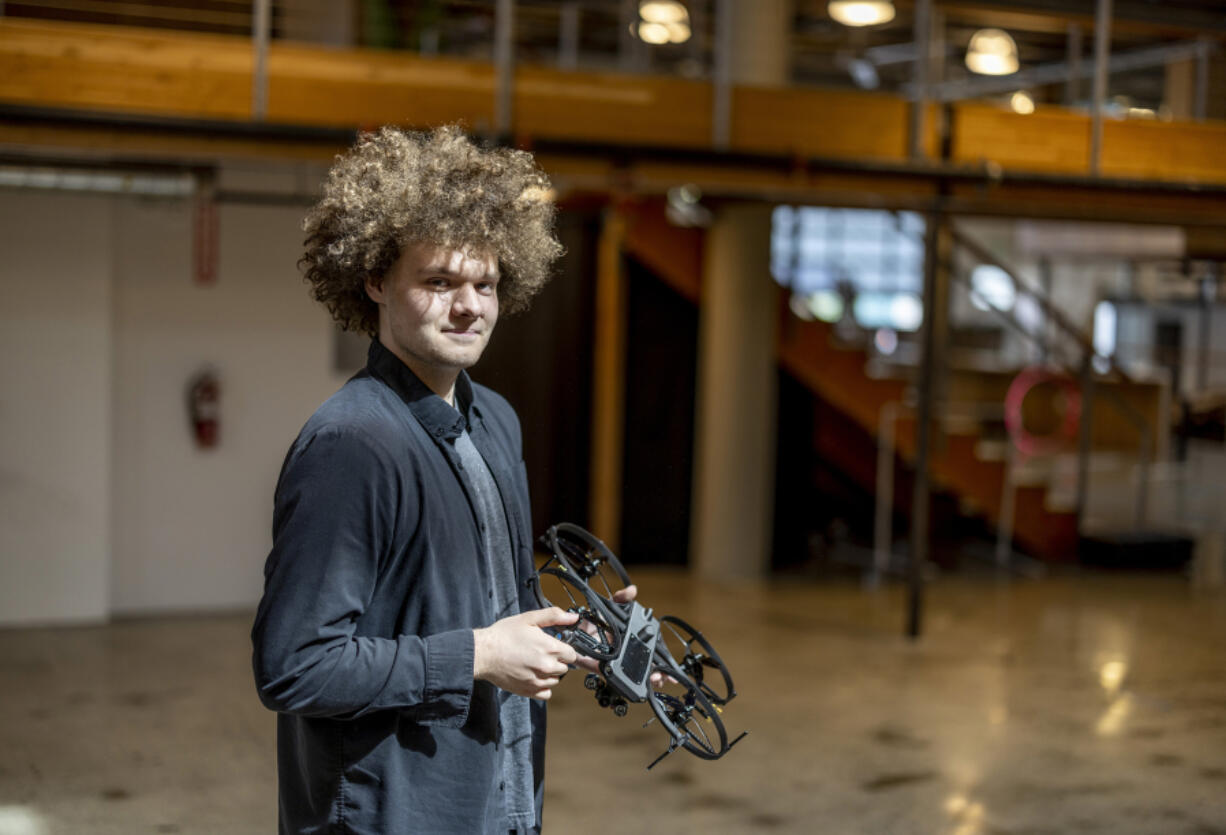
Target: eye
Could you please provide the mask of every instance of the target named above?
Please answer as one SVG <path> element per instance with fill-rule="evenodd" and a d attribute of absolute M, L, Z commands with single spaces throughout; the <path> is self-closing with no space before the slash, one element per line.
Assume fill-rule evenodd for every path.
<path fill-rule="evenodd" d="M 427 279 L 427 284 L 431 289 L 440 290 L 446 290 L 450 288 L 451 284 L 447 278 L 439 277 L 434 277 Z"/>
<path fill-rule="evenodd" d="M 478 282 L 476 286 L 479 292 L 485 294 L 492 294 L 496 289 L 496 282 Z"/>

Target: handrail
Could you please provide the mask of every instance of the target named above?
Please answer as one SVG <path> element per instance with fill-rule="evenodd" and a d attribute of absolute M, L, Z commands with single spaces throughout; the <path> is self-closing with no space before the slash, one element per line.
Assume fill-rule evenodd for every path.
<path fill-rule="evenodd" d="M 1004 263 L 982 245 L 956 229 L 952 229 L 951 232 L 954 243 L 966 249 L 980 261 L 998 268 L 1008 276 L 1016 292 L 1028 295 L 1038 303 L 1048 318 L 1077 343 L 1086 357 L 1099 358 L 1108 363 L 1111 370 L 1118 374 L 1124 382 L 1134 382 L 1130 375 L 1123 369 L 1113 357 L 1098 354 L 1089 338 L 1058 309 L 1051 302 L 1046 296 L 1019 278 L 1015 270 Z M 1023 328 L 1023 332 L 1030 336 Z"/>

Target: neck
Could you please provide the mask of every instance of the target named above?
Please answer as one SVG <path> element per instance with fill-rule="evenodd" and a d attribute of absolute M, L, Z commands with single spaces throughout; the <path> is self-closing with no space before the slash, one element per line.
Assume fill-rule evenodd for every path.
<path fill-rule="evenodd" d="M 381 334 L 379 340 L 384 347 L 396 356 L 434 393 L 440 397 L 450 405 L 455 406 L 455 383 L 460 372 L 459 368 L 440 367 L 424 363 L 400 350 Z"/>

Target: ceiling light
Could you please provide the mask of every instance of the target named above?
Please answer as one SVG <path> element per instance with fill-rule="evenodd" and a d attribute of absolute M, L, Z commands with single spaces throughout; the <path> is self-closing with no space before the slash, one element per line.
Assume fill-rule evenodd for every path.
<path fill-rule="evenodd" d="M 685 6 L 676 0 L 642 0 L 639 5 L 639 21 L 631 26 L 631 32 L 644 42 L 655 45 L 678 44 L 688 41 L 692 35 L 688 11 Z"/>
<path fill-rule="evenodd" d="M 1017 72 L 1019 65 L 1017 47 L 1011 36 L 1002 29 L 984 29 L 976 32 L 970 40 L 965 59 L 966 66 L 973 72 L 986 75 L 1007 75 Z"/>
<path fill-rule="evenodd" d="M 1010 106 L 1017 114 L 1028 115 L 1033 113 L 1035 109 L 1035 103 L 1031 95 L 1025 91 L 1018 91 L 1013 93 L 1010 99 Z"/>
<path fill-rule="evenodd" d="M 639 4 L 639 16 L 643 22 L 664 24 L 675 23 L 689 23 L 689 16 L 686 7 L 677 0 L 642 0 Z"/>
<path fill-rule="evenodd" d="M 651 22 L 643 22 L 638 25 L 637 30 L 638 37 L 644 42 L 655 45 L 660 45 L 669 43 L 669 30 L 666 24 Z"/>
<path fill-rule="evenodd" d="M 857 27 L 877 25 L 891 21 L 895 16 L 895 10 L 890 0 L 830 0 L 827 8 L 829 16 L 843 25 Z"/>

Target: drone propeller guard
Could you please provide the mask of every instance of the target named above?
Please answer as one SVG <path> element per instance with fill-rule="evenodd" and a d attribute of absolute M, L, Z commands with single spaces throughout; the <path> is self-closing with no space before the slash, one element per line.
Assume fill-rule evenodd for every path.
<path fill-rule="evenodd" d="M 730 742 L 721 717 L 722 708 L 736 696 L 730 672 L 707 638 L 684 621 L 668 614 L 659 618 L 637 601 L 618 601 L 617 592 L 632 584 L 618 557 L 600 540 L 578 525 L 562 523 L 550 527 L 539 541 L 549 555 L 532 579 L 541 607 L 554 605 L 579 615 L 578 623 L 554 634 L 582 655 L 598 662 L 598 672 L 588 673 L 583 681 L 601 706 L 609 708 L 618 716 L 626 716 L 629 704 L 647 702 L 654 715 L 643 727 L 657 720 L 670 736 L 667 750 L 646 767 L 650 769 L 680 747 L 703 759 L 719 759 L 746 735 L 745 731 Z"/>

